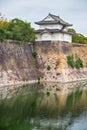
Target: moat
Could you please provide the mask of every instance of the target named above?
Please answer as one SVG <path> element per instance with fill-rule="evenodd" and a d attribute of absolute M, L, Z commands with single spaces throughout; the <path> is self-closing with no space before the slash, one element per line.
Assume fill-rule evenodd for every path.
<path fill-rule="evenodd" d="M 43 91 L 42 92 L 43 85 L 34 84 L 30 85 L 25 85 L 20 88 L 14 90 L 14 92 L 10 90 L 5 88 L 3 91 L 5 93 L 0 101 L 0 129 L 3 130 L 87 130 L 87 81 L 82 82 L 73 84 L 71 83 L 66 84 L 62 84 L 62 87 L 66 86 L 68 85 L 69 90 L 67 90 L 61 91 L 61 87 L 57 87 L 56 85 L 60 86 L 61 86 L 61 85 L 57 83 L 53 85 L 53 83 L 50 83 L 49 90 L 47 86 L 45 87 L 47 88 Z M 72 85 L 76 86 L 76 89 L 74 91 L 72 86 L 70 90 L 70 85 L 74 86 Z M 56 91 L 51 91 L 51 90 L 53 88 Z M 45 85 L 48 85 L 48 84 L 45 83 Z M 52 88 L 51 88 L 51 84 L 52 86 Z"/>

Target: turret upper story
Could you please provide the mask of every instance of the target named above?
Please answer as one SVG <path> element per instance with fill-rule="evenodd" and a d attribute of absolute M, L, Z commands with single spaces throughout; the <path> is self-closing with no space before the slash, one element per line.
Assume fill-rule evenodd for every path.
<path fill-rule="evenodd" d="M 38 22 L 34 22 L 38 25 L 39 25 L 39 29 L 37 30 L 36 31 L 36 37 L 37 37 L 36 41 L 64 41 L 70 43 L 72 42 L 72 33 L 67 31 L 69 26 L 72 26 L 72 24 L 70 24 L 61 19 L 60 17 L 49 13 L 47 17 L 46 17 L 42 20 Z"/>
<path fill-rule="evenodd" d="M 61 19 L 60 17 L 49 13 L 47 17 L 46 17 L 42 20 L 38 22 L 35 22 L 35 24 L 39 25 L 39 29 L 56 29 L 64 31 L 67 31 L 67 28 L 70 26 L 72 26 L 72 24 L 70 24 Z"/>

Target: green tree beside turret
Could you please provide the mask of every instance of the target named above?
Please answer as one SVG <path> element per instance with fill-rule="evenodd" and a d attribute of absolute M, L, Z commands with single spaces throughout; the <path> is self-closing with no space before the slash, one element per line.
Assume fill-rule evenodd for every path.
<path fill-rule="evenodd" d="M 20 44 L 27 43 L 35 41 L 36 35 L 35 37 L 35 32 L 34 28 L 31 27 L 30 23 L 22 21 L 23 20 L 17 19 L 17 18 L 12 20 L 8 22 L 9 21 L 3 20 L 1 17 L 0 20 L 0 40 L 1 42 L 5 40 L 12 40 L 17 42 L 18 43 L 22 43 Z"/>
<path fill-rule="evenodd" d="M 87 44 L 87 37 L 84 36 L 84 35 L 77 33 L 76 32 L 73 28 L 69 28 L 68 31 L 69 32 L 73 33 L 72 38 L 72 42 L 75 43 Z"/>

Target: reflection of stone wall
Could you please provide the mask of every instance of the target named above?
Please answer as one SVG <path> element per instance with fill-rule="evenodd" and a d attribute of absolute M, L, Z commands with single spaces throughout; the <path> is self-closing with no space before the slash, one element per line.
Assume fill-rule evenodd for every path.
<path fill-rule="evenodd" d="M 42 91 L 44 92 L 48 92 L 46 91 L 51 92 L 54 94 L 58 92 L 59 93 L 63 92 L 61 93 L 65 92 L 64 93 L 72 92 L 73 90 L 73 92 L 79 89 L 82 90 L 80 89 L 87 88 L 87 82 L 85 79 L 84 81 L 80 81 L 74 82 L 65 83 L 51 82 L 45 82 L 41 83 L 43 84 L 43 88 Z"/>

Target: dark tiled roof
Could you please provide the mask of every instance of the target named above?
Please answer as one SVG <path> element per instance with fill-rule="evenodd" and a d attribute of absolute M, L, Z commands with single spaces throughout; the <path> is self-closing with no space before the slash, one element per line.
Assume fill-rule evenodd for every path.
<path fill-rule="evenodd" d="M 63 25 L 66 26 L 72 26 L 72 24 L 70 24 L 61 19 L 60 17 L 49 13 L 47 17 L 45 17 L 42 21 L 36 22 L 35 23 L 39 25 L 52 24 L 58 24 L 58 23 Z M 45 20 L 49 15 L 53 20 L 45 21 Z"/>
<path fill-rule="evenodd" d="M 40 29 L 36 30 L 37 35 L 39 33 L 47 32 L 52 33 L 56 33 L 60 32 L 73 35 L 73 33 L 64 31 L 65 30 L 53 29 L 49 29 L 45 28 L 47 29 Z"/>

